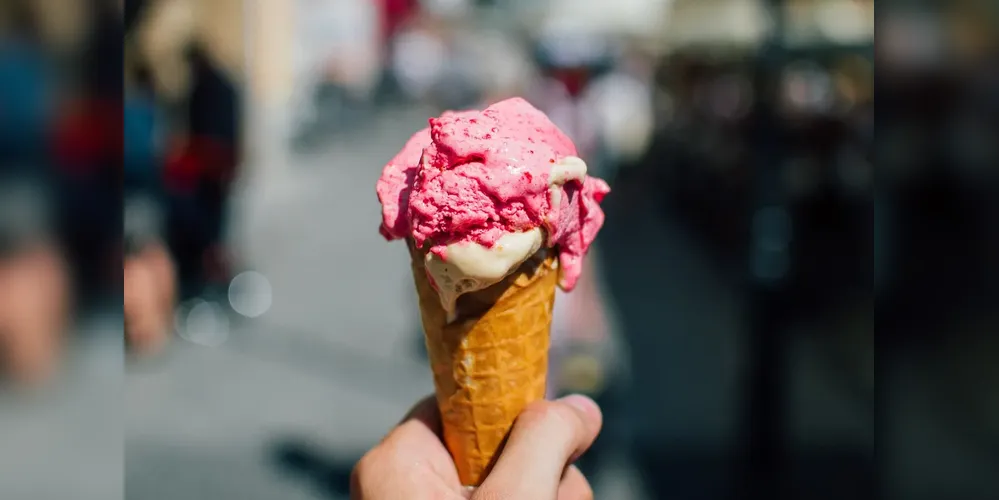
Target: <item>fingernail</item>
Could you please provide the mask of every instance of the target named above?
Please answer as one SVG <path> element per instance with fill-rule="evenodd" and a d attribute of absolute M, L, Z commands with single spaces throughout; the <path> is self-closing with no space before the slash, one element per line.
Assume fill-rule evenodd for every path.
<path fill-rule="evenodd" d="M 589 397 L 577 394 L 573 394 L 561 398 L 557 401 L 565 403 L 589 415 L 599 414 L 600 412 L 598 405 Z"/>

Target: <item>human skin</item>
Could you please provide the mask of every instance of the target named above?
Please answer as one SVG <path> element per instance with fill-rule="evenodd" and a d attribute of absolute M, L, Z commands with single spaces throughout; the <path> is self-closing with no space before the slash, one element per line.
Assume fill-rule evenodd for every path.
<path fill-rule="evenodd" d="M 124 307 L 126 334 L 132 351 L 139 355 L 149 355 L 160 351 L 168 341 L 174 304 L 176 281 L 172 262 L 164 247 L 158 244 L 152 244 L 136 254 L 126 257 L 124 267 Z"/>
<path fill-rule="evenodd" d="M 401 498 L 416 500 L 512 500 L 516 499 L 557 500 L 592 500 L 593 493 L 586 479 L 572 462 L 586 451 L 595 439 L 602 425 L 602 415 L 596 404 L 585 396 L 571 395 L 556 401 L 539 401 L 528 406 L 517 419 L 508 440 L 493 469 L 480 487 L 470 490 L 462 486 L 450 455 L 440 438 L 440 416 L 434 396 L 427 397 L 415 406 L 400 424 L 358 462 L 351 477 L 351 500 L 389 500 Z"/>
<path fill-rule="evenodd" d="M 62 336 L 68 317 L 70 300 L 68 272 L 60 255 L 52 245 L 39 244 L 0 261 L 0 347 L 2 371 L 17 383 L 28 386 L 46 382 L 57 373 L 63 340 Z"/>

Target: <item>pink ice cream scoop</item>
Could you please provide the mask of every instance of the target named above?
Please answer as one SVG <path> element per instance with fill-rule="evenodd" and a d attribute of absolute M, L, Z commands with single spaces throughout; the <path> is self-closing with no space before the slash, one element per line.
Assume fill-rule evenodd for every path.
<path fill-rule="evenodd" d="M 537 243 L 558 250 L 561 273 L 560 286 L 567 291 L 573 288 L 581 271 L 582 259 L 603 223 L 604 215 L 599 204 L 610 188 L 603 180 L 586 175 L 586 167 L 571 140 L 540 111 L 521 98 L 513 98 L 496 103 L 482 111 L 447 112 L 429 121 L 430 127 L 415 134 L 404 147 L 385 167 L 376 189 L 383 208 L 382 235 L 387 239 L 411 238 L 416 245 L 446 263 L 464 258 L 466 248 L 480 249 L 476 255 L 486 255 L 490 249 L 516 246 L 518 241 L 529 241 L 528 235 L 537 235 Z"/>

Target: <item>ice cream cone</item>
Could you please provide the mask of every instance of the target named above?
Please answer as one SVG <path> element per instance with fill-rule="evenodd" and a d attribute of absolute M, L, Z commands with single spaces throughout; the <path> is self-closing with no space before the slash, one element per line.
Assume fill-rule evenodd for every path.
<path fill-rule="evenodd" d="M 388 240 L 408 240 L 430 361 L 443 422 L 443 439 L 455 461 L 460 479 L 465 486 L 478 487 L 489 471 L 517 417 L 528 404 L 545 397 L 551 321 L 557 286 L 571 292 L 580 276 L 583 258 L 605 219 L 599 203 L 610 190 L 606 183 L 586 174 L 587 168 L 570 139 L 543 114 L 521 98 L 510 98 L 480 111 L 447 112 L 429 120 L 429 127 L 414 134 L 398 154 L 387 163 L 375 188 L 382 207 L 381 234 Z"/>
<path fill-rule="evenodd" d="M 545 395 L 550 327 L 558 274 L 556 252 L 543 249 L 523 263 L 515 272 L 490 287 L 461 295 L 457 303 L 456 317 L 450 322 L 437 291 L 431 285 L 424 267 L 424 255 L 411 244 L 412 270 L 418 294 L 427 347 L 443 424 L 443 438 L 454 459 L 461 482 L 467 486 L 478 486 L 487 474 L 517 416 L 531 402 L 543 399 Z"/>

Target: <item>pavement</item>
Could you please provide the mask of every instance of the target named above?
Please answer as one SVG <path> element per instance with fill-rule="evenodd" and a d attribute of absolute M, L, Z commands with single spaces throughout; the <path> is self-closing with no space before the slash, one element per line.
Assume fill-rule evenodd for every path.
<path fill-rule="evenodd" d="M 82 500 L 101 500 L 121 498 L 124 478 L 123 456 L 122 369 L 123 335 L 121 314 L 112 312 L 84 318 L 73 331 L 73 342 L 58 382 L 44 389 L 7 391 L 0 394 L 0 498 L 14 500 L 60 500 L 71 498 Z"/>

